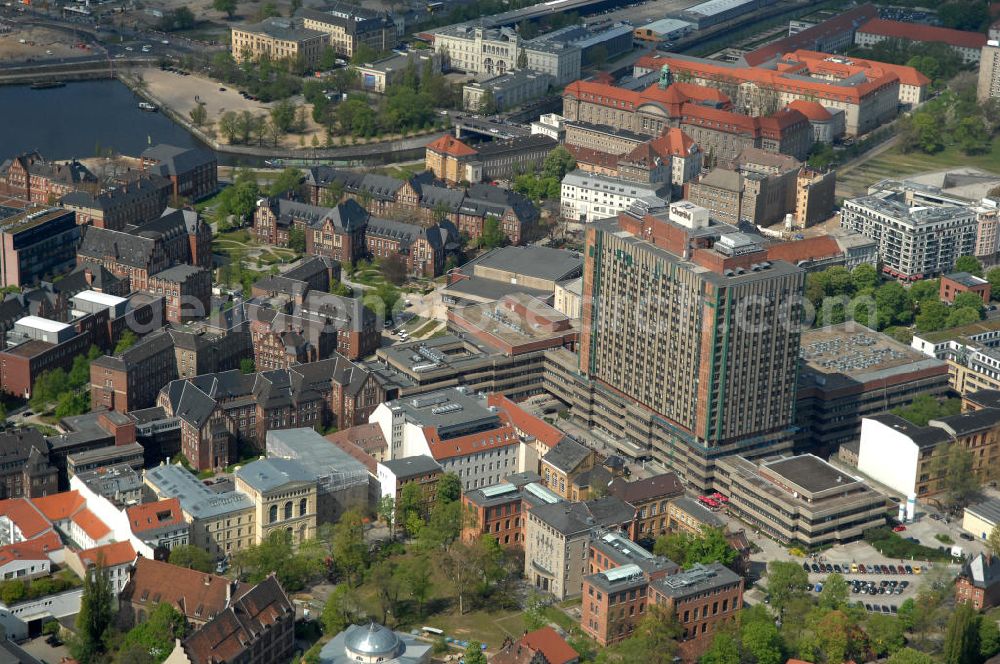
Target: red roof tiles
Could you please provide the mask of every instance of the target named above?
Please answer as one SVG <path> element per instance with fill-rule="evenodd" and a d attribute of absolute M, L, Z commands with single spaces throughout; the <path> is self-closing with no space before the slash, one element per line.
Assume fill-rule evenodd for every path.
<path fill-rule="evenodd" d="M 858 33 L 872 34 L 892 38 L 912 41 L 945 43 L 951 46 L 975 49 L 979 49 L 986 45 L 987 38 L 985 34 L 905 22 L 874 18 L 869 21 L 859 28 Z"/>
<path fill-rule="evenodd" d="M 6 516 L 17 526 L 25 539 L 32 539 L 51 529 L 52 525 L 34 505 L 27 499 L 20 498 L 0 501 L 0 516 Z"/>
<path fill-rule="evenodd" d="M 547 626 L 526 634 L 522 637 L 521 642 L 530 648 L 542 653 L 549 664 L 565 664 L 578 660 L 579 654 L 551 627 Z"/>
<path fill-rule="evenodd" d="M 32 540 L 15 543 L 0 548 L 0 566 L 16 560 L 48 560 L 50 553 L 61 550 L 63 546 L 60 538 L 54 531 L 50 531 Z"/>
<path fill-rule="evenodd" d="M 478 155 L 477 151 L 451 135 L 445 135 L 428 144 L 426 148 L 433 151 L 457 157 Z"/>
<path fill-rule="evenodd" d="M 662 156 L 670 156 L 687 157 L 697 152 L 697 145 L 694 140 L 679 128 L 670 128 L 663 134 L 651 142 L 652 147 Z"/>
<path fill-rule="evenodd" d="M 496 407 L 516 429 L 528 435 L 534 436 L 537 440 L 550 449 L 556 445 L 565 435 L 561 430 L 539 418 L 532 415 L 524 410 L 514 402 L 502 394 L 495 393 L 487 396 L 488 405 Z"/>
<path fill-rule="evenodd" d="M 180 526 L 184 521 L 178 498 L 171 498 L 163 500 L 133 506 L 126 509 L 132 533 L 140 533 L 145 531 L 176 526 Z"/>
<path fill-rule="evenodd" d="M 230 587 L 230 581 L 225 578 L 141 557 L 137 561 L 130 577 L 120 596 L 121 601 L 128 602 L 136 606 L 147 606 L 151 608 L 158 602 L 167 602 L 183 613 L 187 618 L 200 624 L 205 623 L 225 608 L 232 594 L 242 593 L 249 589 L 248 584 L 238 584 L 234 592 Z"/>
<path fill-rule="evenodd" d="M 788 107 L 798 111 L 808 118 L 811 122 L 820 122 L 829 121 L 832 117 L 829 111 L 817 102 L 806 100 L 796 100 L 789 103 Z"/>
<path fill-rule="evenodd" d="M 103 521 L 87 508 L 83 508 L 74 514 L 70 519 L 77 525 L 93 540 L 97 541 L 110 534 L 111 530 Z"/>
<path fill-rule="evenodd" d="M 800 49 L 784 55 L 783 59 L 787 61 L 797 61 L 807 64 L 810 71 L 816 73 L 835 73 L 840 76 L 854 74 L 858 67 L 873 70 L 880 70 L 895 73 L 903 85 L 922 87 L 930 84 L 930 79 L 914 68 L 906 65 L 899 65 L 861 58 L 837 55 L 836 56 L 825 53 Z M 846 61 L 846 65 L 841 62 Z"/>
<path fill-rule="evenodd" d="M 617 172 L 620 155 L 613 154 L 566 143 L 564 146 L 570 153 L 578 164 L 588 164 L 603 169 Z"/>
<path fill-rule="evenodd" d="M 74 490 L 32 499 L 34 505 L 49 521 L 54 522 L 68 520 L 74 514 L 85 506 L 85 500 L 78 491 Z"/>
<path fill-rule="evenodd" d="M 113 567 L 135 562 L 137 555 L 130 542 L 124 541 L 107 544 L 79 552 L 78 557 L 85 566 L 101 564 L 106 567 Z"/>

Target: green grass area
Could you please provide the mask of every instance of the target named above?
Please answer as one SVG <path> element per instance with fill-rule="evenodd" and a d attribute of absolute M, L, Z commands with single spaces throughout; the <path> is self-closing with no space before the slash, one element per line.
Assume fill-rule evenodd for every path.
<path fill-rule="evenodd" d="M 429 334 L 431 330 L 438 326 L 441 323 L 435 319 L 436 320 L 431 320 L 412 333 L 412 336 L 417 337 L 421 337 L 424 335 Z"/>
<path fill-rule="evenodd" d="M 872 528 L 864 533 L 864 540 L 870 544 L 886 557 L 910 560 L 924 560 L 942 562 L 951 562 L 950 554 L 905 539 L 887 527 Z"/>
<path fill-rule="evenodd" d="M 411 334 L 419 327 L 421 327 L 429 320 L 420 316 L 415 316 L 404 323 L 403 328 L 405 331 Z"/>
<path fill-rule="evenodd" d="M 372 169 L 372 172 L 399 179 L 407 180 L 425 170 L 423 162 L 409 164 L 402 164 L 380 167 Z"/>
<path fill-rule="evenodd" d="M 837 174 L 838 193 L 855 196 L 864 195 L 872 184 L 888 177 L 902 177 L 922 172 L 932 171 L 964 166 L 1000 173 L 1000 137 L 996 137 L 991 152 L 980 155 L 966 155 L 952 145 L 937 154 L 929 155 L 919 152 L 903 153 L 897 146 L 858 166 Z"/>
<path fill-rule="evenodd" d="M 54 427 L 39 423 L 29 422 L 21 428 L 33 428 L 39 431 L 43 436 L 54 436 L 59 435 L 59 431 Z"/>
<path fill-rule="evenodd" d="M 949 545 L 954 544 L 954 540 L 948 535 L 943 533 L 935 534 L 935 539 L 944 544 Z"/>
<path fill-rule="evenodd" d="M 212 242 L 247 244 L 252 244 L 250 230 L 243 228 L 217 233 Z"/>

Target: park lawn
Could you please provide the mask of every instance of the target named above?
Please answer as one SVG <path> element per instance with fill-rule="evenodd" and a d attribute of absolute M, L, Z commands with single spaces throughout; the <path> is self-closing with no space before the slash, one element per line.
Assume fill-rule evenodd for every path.
<path fill-rule="evenodd" d="M 917 152 L 903 153 L 897 146 L 868 161 L 837 175 L 838 181 L 838 189 L 847 194 L 858 196 L 865 195 L 869 186 L 883 179 L 895 177 L 903 177 L 919 173 L 958 167 L 970 167 L 1000 173 L 1000 137 L 996 137 L 991 152 L 979 155 L 966 155 L 954 146 L 947 146 L 942 152 L 932 155 Z"/>
<path fill-rule="evenodd" d="M 420 316 L 415 316 L 407 321 L 403 325 L 403 329 L 409 333 L 412 334 L 417 327 L 421 327 L 429 320 Z"/>

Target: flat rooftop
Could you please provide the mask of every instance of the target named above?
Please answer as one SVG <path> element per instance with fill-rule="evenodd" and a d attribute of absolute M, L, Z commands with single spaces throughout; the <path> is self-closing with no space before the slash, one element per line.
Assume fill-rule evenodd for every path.
<path fill-rule="evenodd" d="M 488 408 L 486 400 L 462 388 L 451 388 L 388 402 L 390 407 L 402 409 L 408 421 L 422 425 L 434 427 L 442 441 L 454 436 L 501 427 L 503 423 L 497 414 Z"/>
<path fill-rule="evenodd" d="M 943 372 L 947 370 L 946 363 L 926 355 L 885 335 L 853 322 L 806 330 L 802 334 L 800 355 L 803 365 L 800 381 L 804 383 L 814 382 L 829 390 L 855 383 L 865 383 L 936 368 Z"/>
<path fill-rule="evenodd" d="M 843 471 L 815 456 L 810 454 L 805 454 L 775 461 L 762 463 L 760 467 L 774 477 L 781 478 L 814 494 L 850 484 L 857 481 Z"/>
<path fill-rule="evenodd" d="M 583 255 L 577 252 L 540 246 L 530 245 L 526 246 L 509 246 L 495 249 L 461 267 L 465 274 L 476 273 L 476 268 L 481 267 L 510 272 L 554 281 L 558 281 L 578 276 L 577 271 L 582 273 Z"/>
<path fill-rule="evenodd" d="M 578 331 L 578 327 L 572 324 L 564 329 L 550 330 L 533 323 L 532 316 L 544 317 L 555 321 L 568 322 L 567 317 L 539 300 L 533 298 L 537 303 L 526 317 L 494 303 L 474 304 L 452 310 L 450 314 L 464 321 L 469 327 L 509 344 L 514 347 L 552 339 L 559 339 Z"/>

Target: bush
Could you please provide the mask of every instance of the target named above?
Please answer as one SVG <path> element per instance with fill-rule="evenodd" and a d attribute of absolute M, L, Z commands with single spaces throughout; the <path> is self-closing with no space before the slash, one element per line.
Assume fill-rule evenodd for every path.
<path fill-rule="evenodd" d="M 865 531 L 864 540 L 869 543 L 883 555 L 889 558 L 907 559 L 950 562 L 951 558 L 949 553 L 939 551 L 904 539 L 887 527 L 883 526 Z"/>
<path fill-rule="evenodd" d="M 943 533 L 935 534 L 935 539 L 946 545 L 950 545 L 954 544 L 954 540 L 949 536 Z"/>

